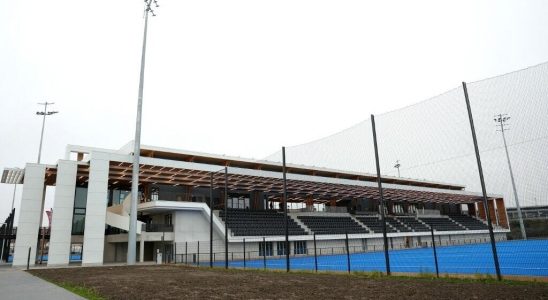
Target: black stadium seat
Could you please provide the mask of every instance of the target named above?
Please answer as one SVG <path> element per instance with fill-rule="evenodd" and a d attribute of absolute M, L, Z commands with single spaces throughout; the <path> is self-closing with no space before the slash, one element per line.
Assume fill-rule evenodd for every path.
<path fill-rule="evenodd" d="M 486 224 L 479 220 L 471 216 L 459 214 L 454 214 L 456 215 L 449 215 L 450 218 L 469 229 L 470 230 L 488 230 L 488 226 Z"/>
<path fill-rule="evenodd" d="M 383 231 L 383 227 L 381 219 L 382 218 L 378 215 L 360 215 L 355 218 L 366 226 L 371 230 L 371 233 L 382 233 Z M 388 218 L 386 218 L 387 225 L 386 228 L 387 233 L 398 232 L 392 228 L 392 227 L 388 225 L 389 224 Z"/>
<path fill-rule="evenodd" d="M 348 216 L 298 216 L 298 219 L 302 222 L 312 231 L 317 234 L 342 234 L 349 233 L 347 234 L 367 233 L 367 230 Z"/>
<path fill-rule="evenodd" d="M 466 230 L 455 223 L 450 219 L 447 217 L 443 217 L 439 216 L 441 217 L 420 217 L 420 220 L 427 224 L 435 230 L 438 231 L 459 231 Z"/>
<path fill-rule="evenodd" d="M 412 216 L 398 216 L 397 219 L 404 224 L 412 229 L 413 232 L 425 232 L 430 231 L 430 227 L 427 225 L 425 225 L 419 221 L 416 217 Z"/>
<path fill-rule="evenodd" d="M 262 236 L 285 235 L 285 219 L 283 214 L 273 210 L 263 210 L 259 211 L 235 209 L 228 209 L 228 218 L 226 218 L 224 210 L 221 210 L 219 215 L 229 228 L 234 236 Z M 305 235 L 307 234 L 293 219 L 289 218 L 288 223 L 289 235 Z"/>

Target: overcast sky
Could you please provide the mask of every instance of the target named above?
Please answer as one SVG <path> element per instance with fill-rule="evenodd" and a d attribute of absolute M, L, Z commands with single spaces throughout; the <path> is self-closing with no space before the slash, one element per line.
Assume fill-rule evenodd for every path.
<path fill-rule="evenodd" d="M 351 1 L 293 0 L 259 1 L 255 0 L 189 1 L 160 0 L 157 16 L 150 20 L 147 54 L 142 142 L 146 144 L 254 158 L 262 158 L 284 146 L 295 145 L 326 136 L 358 123 L 373 113 L 382 113 L 418 102 L 458 86 L 461 81 L 474 81 L 528 67 L 548 60 L 548 1 Z M 42 162 L 53 164 L 63 156 L 66 143 L 118 149 L 133 138 L 143 26 L 143 2 L 138 0 L 90 1 L 5 0 L 0 2 L 0 167 L 24 167 L 25 162 L 36 162 L 42 120 L 34 113 L 41 108 L 35 103 L 46 101 L 55 102 L 54 109 L 61 112 L 47 119 Z M 14 186 L 0 185 L 0 223 L 7 216 Z M 49 196 L 45 208 L 52 205 Z"/>

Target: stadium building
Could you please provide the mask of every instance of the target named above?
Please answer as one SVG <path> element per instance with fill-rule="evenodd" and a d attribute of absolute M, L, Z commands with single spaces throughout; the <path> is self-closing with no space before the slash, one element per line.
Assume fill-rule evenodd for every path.
<path fill-rule="evenodd" d="M 284 253 L 285 229 L 282 164 L 270 161 L 245 159 L 142 145 L 141 149 L 138 218 L 137 256 L 140 261 L 154 261 L 158 252 L 170 257 L 189 252 L 187 244 L 209 240 L 212 227 L 212 240 L 224 242 L 226 224 L 230 250 L 236 253 L 246 246 L 251 259 L 263 256 L 276 256 Z M 53 164 L 28 163 L 24 169 L 4 169 L 1 183 L 24 184 L 13 255 L 13 266 L 26 266 L 30 248 L 31 265 L 47 243 L 47 265 L 51 266 L 68 265 L 73 258 L 74 249 L 82 248 L 81 265 L 99 265 L 110 262 L 125 262 L 127 251 L 133 142 L 117 150 L 69 145 L 64 158 Z M 287 182 L 290 253 L 306 256 L 314 238 L 336 247 L 344 244 L 346 235 L 353 252 L 381 249 L 383 243 L 377 177 L 373 174 L 287 164 Z M 431 227 L 440 243 L 456 243 L 467 240 L 488 241 L 489 237 L 481 194 L 465 190 L 461 185 L 386 176 L 382 178 L 388 237 L 392 249 L 419 247 L 430 240 Z M 488 205 L 496 239 L 504 240 L 509 229 L 507 213 L 502 195 L 489 194 Z M 55 186 L 51 229 L 46 243 L 40 243 L 39 228 L 42 223 L 46 186 Z M 209 247 L 203 245 L 194 261 L 209 261 Z M 216 256 L 215 261 L 222 261 L 224 257 Z"/>

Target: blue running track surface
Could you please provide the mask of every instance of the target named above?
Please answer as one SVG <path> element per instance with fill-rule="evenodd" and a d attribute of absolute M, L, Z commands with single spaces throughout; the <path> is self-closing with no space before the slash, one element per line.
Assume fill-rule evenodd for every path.
<path fill-rule="evenodd" d="M 496 243 L 502 275 L 548 276 L 548 240 L 530 240 L 526 241 L 505 241 Z M 475 244 L 437 247 L 439 270 L 440 274 L 495 274 L 494 262 L 490 243 L 483 244 Z M 416 249 L 394 250 L 389 251 L 391 272 L 435 273 L 434 257 L 432 248 L 420 248 Z M 356 253 L 350 255 L 351 271 L 378 271 L 385 272 L 385 261 L 384 252 Z M 318 256 L 318 270 L 347 271 L 347 254 L 342 254 Z M 291 257 L 291 270 L 315 270 L 314 256 L 305 256 L 303 257 Z M 266 268 L 273 269 L 286 269 L 285 257 L 272 259 L 266 258 Z M 255 259 L 246 261 L 246 268 L 264 268 L 263 259 Z M 230 261 L 229 267 L 243 268 L 243 261 Z M 224 262 L 216 262 L 215 266 L 224 266 Z M 308 250 L 313 254 L 313 249 Z"/>

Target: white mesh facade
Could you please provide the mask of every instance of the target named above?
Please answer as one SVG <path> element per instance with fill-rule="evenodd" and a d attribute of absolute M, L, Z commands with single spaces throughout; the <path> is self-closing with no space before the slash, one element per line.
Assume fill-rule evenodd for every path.
<path fill-rule="evenodd" d="M 494 115 L 506 112 L 511 118 L 507 125 L 506 137 L 521 206 L 548 205 L 548 62 L 531 68 L 468 84 L 468 89 L 488 193 L 504 194 L 507 207 L 515 206 L 501 132 L 497 130 Z M 397 159 L 401 164 L 400 171 L 402 177 L 431 180 L 465 185 L 468 191 L 481 191 L 463 90 L 460 86 L 445 93 L 414 105 L 376 116 L 377 133 L 382 175 L 398 176 L 394 165 Z M 375 173 L 375 166 L 371 124 L 369 119 L 352 127 L 325 138 L 286 149 L 287 162 L 291 163 L 353 171 Z M 282 155 L 278 151 L 265 159 L 279 162 Z"/>

